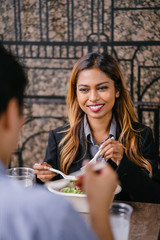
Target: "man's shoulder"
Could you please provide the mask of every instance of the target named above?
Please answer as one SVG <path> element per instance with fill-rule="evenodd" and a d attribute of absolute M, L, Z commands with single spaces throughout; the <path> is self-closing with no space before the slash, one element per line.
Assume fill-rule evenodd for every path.
<path fill-rule="evenodd" d="M 36 209 L 36 207 L 38 212 L 41 209 L 45 209 L 44 213 L 45 212 L 49 211 L 55 211 L 60 208 L 63 208 L 64 212 L 69 206 L 70 208 L 70 204 L 63 198 L 59 195 L 54 193 L 49 192 L 44 186 L 37 184 L 34 187 L 22 190 L 24 195 L 26 196 L 28 204 L 29 206 L 29 204 Z M 49 207 L 48 211 L 46 208 L 48 208 Z M 23 196 L 21 200 L 24 198 Z"/>
<path fill-rule="evenodd" d="M 7 205 L 7 209 L 4 211 L 9 214 L 19 213 L 19 215 L 24 216 L 27 214 L 28 218 L 34 225 L 34 218 L 36 222 L 35 216 L 40 218 L 44 218 L 49 221 L 53 218 L 53 214 L 56 217 L 57 221 L 63 219 L 65 215 L 69 212 L 73 210 L 70 204 L 67 200 L 60 196 L 60 195 L 49 192 L 47 188 L 38 184 L 31 188 L 25 188 L 19 185 L 20 184 L 11 183 L 10 181 L 6 181 L 6 178 L 4 182 L 3 180 L 3 187 L 0 183 L 0 188 L 4 194 L 1 196 L 0 201 L 0 206 L 6 208 Z"/>
<path fill-rule="evenodd" d="M 31 187 L 26 188 L 22 187 L 20 183 L 12 181 L 6 177 L 5 176 L 0 178 L 0 189 L 3 193 L 3 194 L 0 199 L 0 203 L 7 201 L 9 205 L 9 203 L 19 205 L 25 206 L 25 208 L 32 206 L 34 210 L 35 209 L 38 208 L 42 206 L 44 207 L 46 203 L 47 204 L 52 203 L 55 207 L 56 209 L 56 203 L 58 203 L 58 205 L 62 205 L 68 207 L 69 203 L 67 201 L 57 194 L 52 193 L 47 190 L 48 189 L 43 186 L 38 184 L 35 184 L 35 186 L 30 188 Z"/>
<path fill-rule="evenodd" d="M 25 234 L 31 236 L 25 239 L 50 239 L 50 237 L 54 239 L 64 239 L 59 237 L 63 235 L 63 229 L 64 225 L 69 226 L 78 221 L 79 217 L 70 204 L 67 200 L 57 194 L 53 194 L 43 187 L 38 185 L 32 188 L 24 188 L 17 184 L 12 183 L 5 178 L 2 180 L 3 184 L 3 190 L 0 182 L 0 189 L 5 193 L 1 196 L 0 201 L 1 210 L 0 215 L 0 219 L 3 219 L 3 228 L 6 229 L 6 227 L 10 226 L 10 233 L 4 232 L 5 236 L 9 236 L 13 231 L 16 237 L 17 236 L 20 238 L 12 238 L 15 239 L 23 239 L 19 237 Z M 69 217 L 71 223 L 69 224 L 67 223 L 68 217 Z M 37 233 L 38 238 L 32 236 Z M 67 234 L 72 230 L 69 228 Z M 14 224 L 16 219 L 16 225 Z M 1 238 L 1 232 L 0 235 Z"/>

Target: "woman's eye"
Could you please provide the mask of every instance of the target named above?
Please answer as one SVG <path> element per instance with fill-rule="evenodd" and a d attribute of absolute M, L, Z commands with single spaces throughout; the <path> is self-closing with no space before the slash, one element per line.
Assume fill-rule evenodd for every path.
<path fill-rule="evenodd" d="M 106 86 L 101 86 L 103 87 L 99 87 L 98 90 L 105 90 L 109 88 Z"/>
<path fill-rule="evenodd" d="M 80 92 L 88 92 L 88 89 L 84 88 L 79 89 Z"/>

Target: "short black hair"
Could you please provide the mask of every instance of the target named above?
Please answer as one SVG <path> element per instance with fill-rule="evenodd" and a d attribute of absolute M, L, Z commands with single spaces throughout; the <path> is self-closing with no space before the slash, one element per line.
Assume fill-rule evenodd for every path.
<path fill-rule="evenodd" d="M 28 79 L 23 67 L 12 53 L 6 50 L 2 44 L 1 42 L 0 44 L 0 115 L 5 111 L 9 102 L 12 98 L 16 98 L 18 102 L 20 111 L 21 113 L 23 109 L 24 95 L 25 89 L 28 82 Z"/>

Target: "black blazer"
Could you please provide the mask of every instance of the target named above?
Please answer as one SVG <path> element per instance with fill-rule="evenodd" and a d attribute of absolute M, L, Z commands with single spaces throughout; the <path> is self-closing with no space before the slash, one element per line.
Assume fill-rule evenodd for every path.
<path fill-rule="evenodd" d="M 153 175 L 152 180 L 149 176 L 148 171 L 142 168 L 137 165 L 132 161 L 128 159 L 125 153 L 124 154 L 120 164 L 117 166 L 110 158 L 109 162 L 113 168 L 117 171 L 122 188 L 122 190 L 117 196 L 116 194 L 116 199 L 124 201 L 134 201 L 145 202 L 160 203 L 160 173 L 158 169 L 158 160 L 155 153 L 153 137 L 151 129 L 139 123 L 133 123 L 133 128 L 141 130 L 139 136 L 138 140 L 140 149 L 144 157 L 151 163 L 153 170 Z M 65 134 L 61 132 L 66 129 L 68 126 L 63 126 L 53 130 L 51 130 L 49 134 L 48 144 L 44 161 L 50 164 L 53 168 L 60 169 L 60 150 L 57 146 Z M 85 142 L 84 136 L 85 135 L 81 134 L 79 148 L 76 156 L 69 169 L 68 174 L 78 170 L 82 167 L 82 163 L 84 159 L 92 159 L 88 151 L 87 153 L 87 145 Z M 120 129 L 121 128 L 117 127 L 117 140 L 120 133 Z M 53 179 L 58 179 L 61 177 L 58 175 Z"/>

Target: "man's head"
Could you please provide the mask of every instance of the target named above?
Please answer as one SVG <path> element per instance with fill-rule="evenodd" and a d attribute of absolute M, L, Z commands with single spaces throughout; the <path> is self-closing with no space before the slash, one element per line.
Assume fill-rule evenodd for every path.
<path fill-rule="evenodd" d="M 25 73 L 22 67 L 18 62 L 14 56 L 7 52 L 0 43 L 0 159 L 7 167 L 9 160 L 10 156 L 16 145 L 20 128 L 23 122 L 23 100 L 25 88 L 28 81 Z"/>

